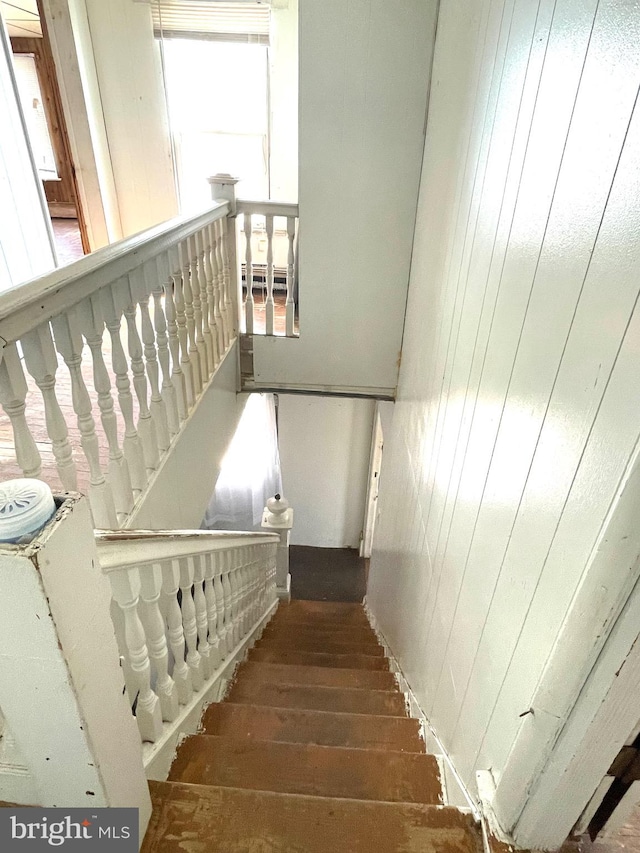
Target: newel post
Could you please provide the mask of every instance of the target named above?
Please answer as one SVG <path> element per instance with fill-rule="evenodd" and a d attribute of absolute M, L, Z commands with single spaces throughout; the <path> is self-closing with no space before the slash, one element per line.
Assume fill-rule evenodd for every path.
<path fill-rule="evenodd" d="M 293 526 L 293 509 L 289 507 L 288 501 L 276 493 L 275 497 L 269 499 L 263 513 L 261 527 L 266 530 L 278 534 L 280 540 L 278 544 L 276 566 L 276 590 L 278 598 L 288 601 L 291 599 L 291 576 L 289 572 L 289 543 L 290 531 Z"/>
<path fill-rule="evenodd" d="M 231 320 L 232 324 L 229 336 L 230 341 L 237 336 L 239 325 L 239 311 L 242 304 L 242 280 L 237 247 L 238 237 L 236 223 L 237 204 L 236 197 L 236 185 L 240 179 L 225 173 L 219 173 L 208 178 L 211 189 L 212 201 L 229 201 L 230 215 L 221 221 L 223 235 L 222 239 L 224 251 L 224 265 L 229 277 L 229 294 L 233 307 Z"/>
<path fill-rule="evenodd" d="M 140 737 L 125 695 L 124 681 L 111 617 L 109 583 L 100 570 L 88 500 L 72 492 L 56 497 L 54 514 L 34 536 L 23 544 L 0 543 L 0 709 L 33 784 L 36 802 L 22 804 L 67 807 L 129 806 L 139 808 L 141 839 L 151 814 L 151 805 L 143 765 Z M 29 479 L 0 484 L 3 512 L 19 511 L 37 488 L 29 490 Z"/>

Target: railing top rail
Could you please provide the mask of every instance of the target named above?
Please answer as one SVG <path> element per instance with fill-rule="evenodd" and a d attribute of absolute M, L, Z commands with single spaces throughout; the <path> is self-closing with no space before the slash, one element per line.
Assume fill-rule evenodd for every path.
<path fill-rule="evenodd" d="M 118 531 L 95 530 L 95 535 L 102 571 L 108 572 L 132 566 L 136 566 L 207 553 L 213 551 L 237 548 L 248 545 L 277 544 L 279 540 L 278 534 L 247 531 L 165 530 L 138 530 L 130 529 Z"/>
<path fill-rule="evenodd" d="M 211 207 L 194 216 L 180 216 L 101 249 L 66 266 L 16 286 L 0 294 L 0 344 L 17 341 L 24 335 L 104 287 L 178 244 L 207 224 L 228 215 L 230 209 L 229 202 L 214 202 Z"/>
<path fill-rule="evenodd" d="M 237 201 L 237 211 L 238 215 L 246 213 L 261 215 L 269 215 L 287 217 L 299 217 L 299 205 L 296 203 L 292 203 L 273 201 L 257 201 L 241 199 Z"/>

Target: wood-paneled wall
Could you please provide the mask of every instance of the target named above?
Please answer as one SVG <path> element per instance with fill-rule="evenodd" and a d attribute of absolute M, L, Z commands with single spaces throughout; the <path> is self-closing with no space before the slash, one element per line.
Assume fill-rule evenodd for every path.
<path fill-rule="evenodd" d="M 469 788 L 475 788 L 474 770 L 491 769 L 497 782 L 576 588 L 640 434 L 640 117 L 636 104 L 640 79 L 640 11 L 638 3 L 598 0 L 448 0 L 440 9 L 398 400 L 391 435 L 385 434 L 379 520 L 369 582 L 369 602 L 416 693 Z"/>

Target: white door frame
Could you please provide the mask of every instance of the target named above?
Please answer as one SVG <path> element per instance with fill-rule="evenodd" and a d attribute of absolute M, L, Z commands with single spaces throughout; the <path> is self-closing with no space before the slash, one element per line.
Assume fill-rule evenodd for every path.
<path fill-rule="evenodd" d="M 500 825 L 519 846 L 553 849 L 561 845 L 602 782 L 612 761 L 636 725 L 639 717 L 640 675 L 640 576 L 640 441 L 636 446 L 568 612 L 557 641 L 531 703 L 532 712 L 525 717 L 503 772 L 497 782 L 491 805 Z"/>
<path fill-rule="evenodd" d="M 383 446 L 383 433 L 378 404 L 376 404 L 374 411 L 367 492 L 365 503 L 365 515 L 363 525 L 363 532 L 361 540 L 359 553 L 361 557 L 371 558 L 374 532 L 377 515 L 379 484 Z"/>

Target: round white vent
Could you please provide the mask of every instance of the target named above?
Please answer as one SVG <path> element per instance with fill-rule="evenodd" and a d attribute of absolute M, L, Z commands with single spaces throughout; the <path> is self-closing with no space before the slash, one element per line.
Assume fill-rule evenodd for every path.
<path fill-rule="evenodd" d="M 27 537 L 32 537 L 51 517 L 56 509 L 51 489 L 43 482 L 36 479 L 21 478 L 0 483 L 0 541 L 9 542 L 15 542 Z"/>

